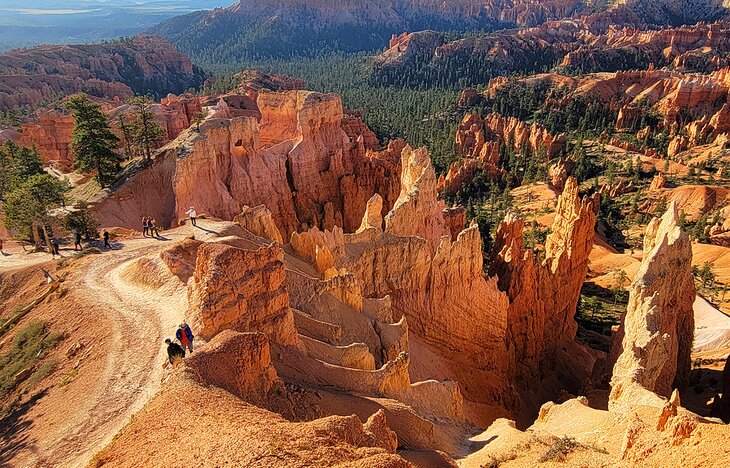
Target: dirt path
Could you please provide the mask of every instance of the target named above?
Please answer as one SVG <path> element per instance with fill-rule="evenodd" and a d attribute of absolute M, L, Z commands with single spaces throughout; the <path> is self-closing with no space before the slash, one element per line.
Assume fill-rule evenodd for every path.
<path fill-rule="evenodd" d="M 127 263 L 157 250 L 164 246 L 159 241 L 148 239 L 138 239 L 125 242 L 125 248 L 105 253 L 102 261 L 91 262 L 82 280 L 77 286 L 89 302 L 102 310 L 111 326 L 111 341 L 105 350 L 107 361 L 99 383 L 87 397 L 83 408 L 73 408 L 60 431 L 66 436 L 39 448 L 42 452 L 38 454 L 43 466 L 59 466 L 74 467 L 86 465 L 95 454 L 112 440 L 115 435 L 144 404 L 159 390 L 165 356 L 162 344 L 163 333 L 172 333 L 184 314 L 184 308 L 167 300 L 162 300 L 151 292 L 140 290 L 121 281 L 118 275 Z M 167 235 L 172 241 L 183 235 Z"/>

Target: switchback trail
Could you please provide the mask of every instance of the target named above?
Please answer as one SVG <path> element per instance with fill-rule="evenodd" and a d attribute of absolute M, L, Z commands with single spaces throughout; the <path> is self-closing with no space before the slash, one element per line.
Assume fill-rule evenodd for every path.
<path fill-rule="evenodd" d="M 53 429 L 56 434 L 63 433 L 63 437 L 37 442 L 38 466 L 78 467 L 86 465 L 97 452 L 106 446 L 135 413 L 159 390 L 165 356 L 163 342 L 163 333 L 171 334 L 183 316 L 185 308 L 172 306 L 170 302 L 155 296 L 154 291 L 146 291 L 120 281 L 120 272 L 129 262 L 159 250 L 164 244 L 157 240 L 146 238 L 126 241 L 123 249 L 104 252 L 102 257 L 90 262 L 75 286 L 74 294 L 80 295 L 98 310 L 103 312 L 112 329 L 108 331 L 111 340 L 104 350 L 107 360 L 97 384 L 85 398 L 83 407 L 70 409 L 62 427 Z M 165 233 L 172 241 L 184 236 Z"/>

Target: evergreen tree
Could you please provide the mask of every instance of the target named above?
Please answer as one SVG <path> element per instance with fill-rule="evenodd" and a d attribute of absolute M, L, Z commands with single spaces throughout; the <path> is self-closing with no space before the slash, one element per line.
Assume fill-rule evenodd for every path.
<path fill-rule="evenodd" d="M 0 148 L 0 200 L 4 200 L 4 195 L 11 190 L 13 177 L 12 162 L 12 158 L 6 149 L 6 145 L 2 145 Z"/>
<path fill-rule="evenodd" d="M 685 211 L 680 209 L 679 213 L 679 217 L 678 222 L 679 226 L 683 229 L 685 229 L 688 223 L 688 222 Z"/>
<path fill-rule="evenodd" d="M 87 203 L 83 201 L 77 201 L 73 207 L 73 210 L 68 214 L 64 223 L 64 227 L 69 231 L 75 231 L 86 238 L 88 240 L 98 237 L 98 232 L 100 224 L 88 207 Z"/>
<path fill-rule="evenodd" d="M 71 98 L 66 104 L 67 108 L 73 112 L 74 118 L 74 126 L 71 147 L 75 157 L 74 166 L 84 173 L 95 171 L 98 182 L 104 187 L 113 181 L 120 168 L 120 163 L 123 157 L 115 151 L 119 144 L 119 139 L 112 131 L 105 115 L 97 104 L 90 102 L 84 93 Z"/>
<path fill-rule="evenodd" d="M 30 177 L 34 175 L 43 173 L 43 167 L 42 160 L 36 151 L 21 147 L 10 141 L 6 141 L 0 148 L 0 200 L 4 199 L 4 195 L 12 190 L 24 182 Z"/>
<path fill-rule="evenodd" d="M 712 285 L 714 282 L 716 277 L 714 273 L 713 274 L 714 263 L 707 261 L 709 262 L 705 262 L 699 270 L 697 270 L 697 276 L 702 280 L 703 286 L 705 289 L 708 285 Z"/>
<path fill-rule="evenodd" d="M 135 118 L 129 125 L 132 138 L 134 145 L 138 147 L 144 155 L 148 162 L 151 158 L 152 150 L 155 144 L 162 139 L 165 134 L 165 129 L 154 120 L 155 116 L 153 110 L 154 103 L 147 97 L 141 96 L 130 99 L 128 103 L 133 109 L 135 114 Z"/>
<path fill-rule="evenodd" d="M 703 243 L 708 243 L 710 239 L 707 232 L 709 224 L 708 223 L 708 214 L 703 214 L 693 227 L 692 234 L 694 238 Z"/>
<path fill-rule="evenodd" d="M 67 185 L 47 174 L 38 174 L 31 177 L 20 185 L 7 195 L 3 208 L 5 219 L 5 225 L 8 229 L 17 230 L 20 235 L 29 238 L 33 238 L 38 243 L 38 229 L 42 230 L 49 252 L 52 251 L 51 244 L 50 229 L 52 222 L 50 210 L 64 203 L 64 194 L 68 189 Z"/>

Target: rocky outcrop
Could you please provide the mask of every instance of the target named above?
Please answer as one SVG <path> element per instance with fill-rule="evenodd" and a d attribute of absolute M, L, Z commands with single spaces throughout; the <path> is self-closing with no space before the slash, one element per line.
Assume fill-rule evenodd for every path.
<path fill-rule="evenodd" d="M 652 180 L 649 190 L 651 192 L 655 192 L 659 191 L 665 187 L 666 187 L 667 181 L 665 176 L 663 172 L 659 172 Z"/>
<path fill-rule="evenodd" d="M 535 124 L 529 125 L 521 120 L 496 114 L 489 114 L 482 119 L 477 113 L 470 113 L 464 117 L 458 127 L 455 139 L 457 152 L 461 159 L 453 163 L 445 177 L 439 181 L 439 188 L 452 195 L 472 180 L 479 170 L 492 180 L 506 173 L 500 165 L 500 157 L 503 147 L 508 146 L 515 151 L 543 156 L 547 161 L 560 153 L 565 147 L 566 140 L 565 135 L 553 136 L 542 126 Z"/>
<path fill-rule="evenodd" d="M 123 191 L 149 191 L 139 178 L 151 176 L 150 172 L 159 172 L 164 192 L 155 202 L 159 208 L 143 210 L 156 213 L 158 221 L 165 225 L 175 224 L 191 206 L 214 217 L 231 220 L 242 211 L 243 207 L 264 204 L 270 211 L 283 239 L 288 239 L 292 233 L 313 226 L 330 230 L 338 225 L 350 233 L 360 226 L 367 200 L 377 193 L 383 197 L 383 212 L 389 210 L 400 192 L 399 173 L 402 142 L 393 140 L 383 152 L 372 152 L 351 141 L 342 127 L 343 115 L 340 97 L 304 91 L 276 93 L 261 91 L 258 106 L 262 117 L 260 122 L 254 117 L 210 118 L 201 124 L 199 130 L 185 132 L 178 140 L 167 146 L 157 158 L 155 168 L 133 177 L 98 205 L 97 211 L 104 222 L 116 225 L 137 225 L 136 217 L 126 205 L 138 199 L 119 196 Z"/>
<path fill-rule="evenodd" d="M 467 222 L 466 209 L 460 206 L 455 206 L 450 208 L 445 208 L 442 213 L 443 215 L 445 224 L 451 235 L 452 241 L 456 241 L 459 235 L 467 226 Z"/>
<path fill-rule="evenodd" d="M 383 218 L 382 214 L 383 204 L 383 200 L 381 196 L 376 193 L 368 200 L 363 218 L 360 226 L 357 231 L 359 233 L 371 229 L 375 229 L 382 232 L 383 226 Z"/>
<path fill-rule="evenodd" d="M 38 103 L 81 92 L 98 97 L 112 99 L 116 97 L 124 99 L 136 94 L 142 95 L 172 92 L 179 93 L 202 84 L 204 76 L 202 72 L 193 66 L 189 58 L 177 52 L 171 44 L 158 37 L 140 36 L 128 40 L 96 45 L 76 45 L 40 46 L 28 49 L 16 49 L 0 56 L 0 112 L 16 107 L 37 107 Z"/>
<path fill-rule="evenodd" d="M 437 202 L 435 173 L 425 150 L 414 150 L 408 147 L 403 152 L 402 192 L 394 207 L 386 217 L 386 231 L 379 235 L 368 230 L 345 237 L 345 257 L 335 257 L 335 267 L 351 272 L 361 286 L 364 297 L 391 297 L 393 316 L 405 315 L 409 329 L 448 355 L 465 355 L 466 350 L 479 364 L 500 373 L 504 372 L 505 363 L 499 353 L 490 352 L 500 348 L 505 328 L 507 297 L 497 290 L 496 281 L 485 278 L 482 269 L 481 240 L 478 227 L 472 226 L 460 233 L 454 241 L 444 219 L 442 202 Z M 347 252 L 359 252 L 353 256 Z"/>
<path fill-rule="evenodd" d="M 614 339 L 612 354 L 617 357 L 613 370 L 609 408 L 613 411 L 625 412 L 637 404 L 656 404 L 657 396 L 669 397 L 672 390 L 684 384 L 689 374 L 694 321 L 692 304 L 695 298 L 695 288 L 691 268 L 692 250 L 688 235 L 679 227 L 677 207 L 673 202 L 661 220 L 655 219 L 648 225 L 644 239 L 644 257 L 640 268 L 630 288 L 629 303 L 620 328 Z"/>
<path fill-rule="evenodd" d="M 74 120 L 72 116 L 61 112 L 44 112 L 39 115 L 37 123 L 23 124 L 19 144 L 28 148 L 35 148 L 45 163 L 69 167 L 74 159 L 69 146 L 72 140 L 72 132 L 74 125 Z"/>
<path fill-rule="evenodd" d="M 430 158 L 425 148 L 414 149 L 407 145 L 402 154 L 401 193 L 393 208 L 385 218 L 385 232 L 401 237 L 419 236 L 425 238 L 434 250 L 438 247 L 444 235 L 450 234 L 445 225 L 442 213 L 445 208 L 444 202 L 437 200 L 437 182 L 434 171 L 430 163 Z"/>
<path fill-rule="evenodd" d="M 550 179 L 550 184 L 559 191 L 563 190 L 567 181 L 568 177 L 572 171 L 574 163 L 561 158 L 554 164 L 549 167 L 548 172 Z"/>
<path fill-rule="evenodd" d="M 541 262 L 530 249 L 525 248 L 523 238 L 524 220 L 509 214 L 498 228 L 494 251 L 496 255 L 490 268 L 490 273 L 498 276 L 500 289 L 510 297 L 507 338 L 513 372 L 519 378 L 535 378 L 540 368 L 556 366 L 556 354 L 559 350 L 571 345 L 577 332 L 577 324 L 573 318 L 588 267 L 588 259 L 593 243 L 594 229 L 598 205 L 597 196 L 580 199 L 577 182 L 574 178 L 569 178 L 555 208 L 557 213 L 545 245 L 545 259 Z M 584 362 L 574 368 L 575 377 L 589 375 L 592 369 L 590 362 Z"/>
<path fill-rule="evenodd" d="M 202 338 L 208 340 L 225 329 L 243 332 L 263 332 L 275 343 L 286 345 L 301 346 L 295 331 L 292 312 L 289 306 L 289 298 L 284 283 L 285 274 L 282 251 L 278 246 L 262 247 L 256 250 L 246 250 L 226 244 L 208 243 L 198 248 L 195 270 L 188 289 L 189 307 L 188 316 L 192 326 Z"/>
<path fill-rule="evenodd" d="M 282 244 L 283 240 L 279 231 L 274 222 L 271 211 L 264 205 L 260 205 L 253 207 L 245 206 L 240 214 L 234 218 L 234 222 L 238 223 L 241 227 L 260 237 Z"/>
<path fill-rule="evenodd" d="M 244 70 L 234 75 L 239 81 L 237 88 L 238 92 L 242 94 L 246 94 L 256 100 L 258 93 L 263 90 L 276 91 L 303 90 L 306 88 L 306 84 L 303 80 L 284 75 L 273 74 L 254 69 L 252 70 Z"/>
<path fill-rule="evenodd" d="M 212 340 L 196 350 L 185 362 L 186 367 L 193 369 L 202 381 L 224 389 L 248 402 L 262 406 L 266 406 L 269 393 L 276 384 L 281 385 L 271 360 L 268 337 L 262 333 L 242 333 L 229 330 L 224 330 L 216 335 Z"/>
<path fill-rule="evenodd" d="M 529 151 L 534 154 L 543 153 L 546 159 L 550 159 L 559 153 L 565 146 L 565 136 L 553 136 L 543 127 L 536 124 L 529 125 L 518 119 L 511 117 L 505 117 L 498 114 L 489 114 L 482 119 L 476 114 L 468 114 L 463 118 L 456 135 L 456 143 L 460 156 L 485 159 L 495 164 L 499 161 L 499 147 L 494 151 L 486 148 L 488 142 L 496 141 L 500 145 L 510 145 L 517 151 Z"/>

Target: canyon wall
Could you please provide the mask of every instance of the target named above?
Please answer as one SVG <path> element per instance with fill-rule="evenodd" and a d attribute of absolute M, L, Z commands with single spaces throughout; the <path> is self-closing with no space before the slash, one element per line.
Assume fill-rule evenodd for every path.
<path fill-rule="evenodd" d="M 365 128 L 352 140 L 343 127 L 353 129 L 352 117 L 344 117 L 340 97 L 304 91 L 271 92 L 260 91 L 257 104 L 262 120 L 253 117 L 209 118 L 200 125 L 200 130 L 190 129 L 163 150 L 151 170 L 132 176 L 129 181 L 98 203 L 96 210 L 104 224 L 137 227 L 137 215 L 132 215 L 140 197 L 131 200 L 122 194 L 130 190 L 150 191 L 141 180 L 151 177 L 162 178 L 170 191 L 150 203 L 160 206 L 151 210 L 163 225 L 169 226 L 184 218 L 189 206 L 195 206 L 198 212 L 224 219 L 233 219 L 246 206 L 267 205 L 285 240 L 294 232 L 313 226 L 331 229 L 339 225 L 349 232 L 356 230 L 360 225 L 367 200 L 375 193 L 382 195 L 384 214 L 392 207 L 399 193 L 400 151 L 405 144 L 394 140 L 384 151 L 373 151 L 365 147 Z"/>
<path fill-rule="evenodd" d="M 546 248 L 546 259 L 541 262 L 522 243 L 522 222 L 510 216 L 500 228 L 495 255 L 489 277 L 483 271 L 482 243 L 479 229 L 474 224 L 453 236 L 446 220 L 444 205 L 437 200 L 435 172 L 425 151 L 405 147 L 402 154 L 401 194 L 386 218 L 384 231 L 379 219 L 368 212 L 358 233 L 343 235 L 335 233 L 304 233 L 318 248 L 308 247 L 309 252 L 329 251 L 333 270 L 351 272 L 357 280 L 365 297 L 390 297 L 395 316 L 404 315 L 408 321 L 409 329 L 453 363 L 453 378 L 459 381 L 466 398 L 488 404 L 515 405 L 517 395 L 510 385 L 514 378 L 537 383 L 543 373 L 560 366 L 573 370 L 569 375 L 572 385 L 579 385 L 591 372 L 595 358 L 574 342 L 577 326 L 573 318 L 586 272 L 598 205 L 596 197 L 580 199 L 575 179 L 569 179 L 558 204 L 558 212 Z M 481 385 L 466 377 L 475 367 L 483 371 Z M 378 199 L 373 199 L 369 205 L 378 209 Z M 317 254 L 310 253 L 311 263 L 317 262 Z"/>
<path fill-rule="evenodd" d="M 524 220 L 509 214 L 497 230 L 494 251 L 496 255 L 489 271 L 499 278 L 499 287 L 510 297 L 509 324 L 507 336 L 515 376 L 519 378 L 535 378 L 541 369 L 555 367 L 557 351 L 572 346 L 577 330 L 577 324 L 573 318 L 588 268 L 588 259 L 593 243 L 594 228 L 599 205 L 597 196 L 582 199 L 579 195 L 577 181 L 571 177 L 567 181 L 563 192 L 558 201 L 556 216 L 545 244 L 545 260 L 540 260 L 531 249 L 525 248 L 523 238 Z M 576 375 L 589 375 L 593 367 L 590 362 L 576 363 Z"/>
<path fill-rule="evenodd" d="M 28 148 L 35 148 L 45 163 L 67 169 L 71 167 L 74 159 L 70 146 L 74 122 L 73 116 L 61 108 L 44 108 L 36 111 L 31 121 L 22 125 L 18 144 Z M 196 120 L 196 116 L 202 109 L 200 98 L 187 94 L 180 96 L 169 94 L 158 103 L 151 106 L 155 121 L 162 127 L 165 132 L 160 141 L 154 143 L 158 147 L 176 138 Z M 107 116 L 113 130 L 120 138 L 119 152 L 124 151 L 127 144 L 124 139 L 123 122 L 128 125 L 135 119 L 134 110 L 131 106 L 121 103 L 119 99 L 111 101 L 93 98 L 91 99 L 99 104 Z"/>
<path fill-rule="evenodd" d="M 176 51 L 172 45 L 159 37 L 139 36 L 129 39 L 100 45 L 47 45 L 26 49 L 16 49 L 0 55 L 0 112 L 17 107 L 35 108 L 44 103 L 79 92 L 102 98 L 111 99 L 116 97 L 124 99 L 136 94 L 142 95 L 172 92 L 179 93 L 201 85 L 205 75 L 193 65 L 188 57 Z"/>

